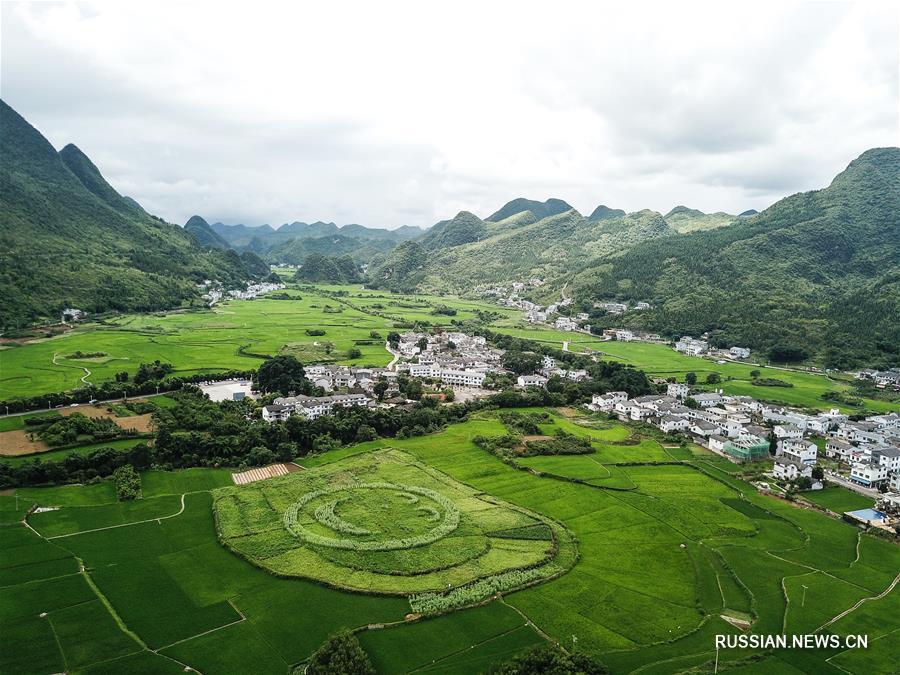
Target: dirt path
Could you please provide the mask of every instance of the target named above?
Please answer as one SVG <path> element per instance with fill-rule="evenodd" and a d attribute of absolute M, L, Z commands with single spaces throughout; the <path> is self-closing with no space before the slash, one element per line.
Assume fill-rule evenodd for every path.
<path fill-rule="evenodd" d="M 63 364 L 58 363 L 57 359 L 59 356 L 58 352 L 53 355 L 52 361 L 54 365 L 66 367 L 81 368 L 85 374 L 80 378 L 82 383 L 87 384 L 92 384 L 86 379 L 92 375 L 91 371 L 87 368 L 83 366 L 70 366 Z"/>
<path fill-rule="evenodd" d="M 108 526 L 48 537 L 43 537 L 49 541 L 89 533 L 113 529 L 151 522 L 158 522 L 164 519 L 168 519 L 176 517 L 182 514 L 185 509 L 185 496 L 192 493 L 182 493 L 180 500 L 180 508 L 176 513 L 164 516 Z"/>
<path fill-rule="evenodd" d="M 865 597 L 860 600 L 850 608 L 840 613 L 815 630 L 814 632 L 817 633 L 843 618 L 853 612 L 865 603 L 869 601 L 882 599 L 894 589 L 900 581 L 900 572 L 883 592 L 876 596 Z"/>

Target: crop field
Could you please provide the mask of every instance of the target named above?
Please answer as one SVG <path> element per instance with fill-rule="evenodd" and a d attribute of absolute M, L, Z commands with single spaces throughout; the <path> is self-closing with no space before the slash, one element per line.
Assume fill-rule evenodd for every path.
<path fill-rule="evenodd" d="M 141 362 L 164 361 L 175 365 L 175 374 L 210 373 L 233 369 L 256 369 L 261 362 L 258 354 L 292 353 L 305 362 L 328 361 L 345 364 L 386 365 L 392 357 L 384 348 L 384 339 L 396 322 L 420 322 L 447 325 L 453 319 L 473 318 L 478 311 L 492 311 L 512 317 L 514 311 L 479 302 L 432 296 L 409 296 L 363 290 L 357 286 L 321 286 L 328 291 L 345 291 L 348 295 L 337 298 L 304 289 L 290 291 L 293 300 L 258 299 L 226 302 L 209 309 L 142 315 L 122 315 L 102 323 L 87 323 L 56 337 L 32 341 L 3 351 L 0 360 L 0 400 L 76 388 L 89 369 L 88 382 L 112 380 L 117 372 L 134 373 Z M 79 351 L 86 353 L 102 352 L 108 355 L 102 359 L 84 360 L 65 358 Z M 431 313 L 437 305 L 445 305 L 457 311 L 455 316 Z M 307 336 L 304 330 L 313 328 L 326 330 L 323 336 Z M 348 359 L 349 349 L 360 349 L 361 357 Z M 370 332 L 376 331 L 383 337 L 373 340 Z"/>
<path fill-rule="evenodd" d="M 216 490 L 214 504 L 220 537 L 226 545 L 254 563 L 277 574 L 313 579 L 341 589 L 390 594 L 430 593 L 472 585 L 477 579 L 492 582 L 527 569 L 529 583 L 562 573 L 576 557 L 573 538 L 555 522 L 488 498 L 396 450 L 383 450 L 350 457 L 315 469 L 256 483 Z"/>
<path fill-rule="evenodd" d="M 372 441 L 301 460 L 306 470 L 241 487 L 229 487 L 227 470 L 207 469 L 143 474 L 144 500 L 125 506 L 116 503 L 111 483 L 19 491 L 0 500 L 0 633 L 15 649 L 0 649 L 0 672 L 180 672 L 186 665 L 206 674 L 239 672 L 288 673 L 339 628 L 354 629 L 379 672 L 476 673 L 546 639 L 593 654 L 614 673 L 712 671 L 716 655 L 714 635 L 740 631 L 721 616 L 749 622 L 753 633 L 809 632 L 870 635 L 869 650 L 720 650 L 719 670 L 746 673 L 850 673 L 864 675 L 897 672 L 896 618 L 900 605 L 900 584 L 890 589 L 900 570 L 900 547 L 825 515 L 764 495 L 699 452 L 680 448 L 664 465 L 658 462 L 658 448 L 613 426 L 601 430 L 592 418 L 552 416 L 553 424 L 608 437 L 593 439 L 597 453 L 548 458 L 545 476 L 512 466 L 472 443 L 472 437 L 506 434 L 500 419 L 484 413 L 429 436 Z M 547 552 L 547 530 L 574 534 L 578 549 L 563 575 L 524 587 L 489 587 L 493 602 L 420 619 L 453 593 L 411 593 L 410 579 L 462 568 L 507 543 L 499 564 L 481 573 L 516 567 L 536 551 Z M 291 579 L 276 576 L 246 559 L 249 550 L 267 554 L 285 545 Z M 412 538 L 419 546 L 372 551 L 323 545 L 325 540 L 380 543 Z M 587 472 L 581 483 L 567 480 L 567 473 L 588 469 L 568 462 L 590 459 L 600 474 L 607 470 L 620 486 Z M 322 575 L 291 552 L 316 548 L 317 567 L 345 576 L 312 581 Z M 635 449 L 627 464 L 602 457 L 606 445 Z M 219 540 L 230 533 L 236 539 L 259 539 L 238 556 Z M 20 524 L 32 503 L 59 508 L 27 517 L 34 531 Z M 426 543 L 454 511 L 460 518 L 453 529 Z M 397 573 L 391 587 L 372 588 L 387 569 Z M 245 499 L 243 508 L 228 511 L 223 501 Z M 632 446 L 615 446 L 615 439 L 640 441 Z M 338 590 L 335 581 L 367 592 Z M 460 575 L 461 588 L 478 584 Z M 457 607 L 478 596 L 465 594 Z"/>

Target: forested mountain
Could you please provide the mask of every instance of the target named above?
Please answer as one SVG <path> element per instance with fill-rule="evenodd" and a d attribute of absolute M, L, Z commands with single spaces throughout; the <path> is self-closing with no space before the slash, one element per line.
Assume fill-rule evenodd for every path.
<path fill-rule="evenodd" d="M 699 210 L 689 208 L 685 206 L 676 206 L 668 213 L 664 217 L 668 224 L 675 230 L 680 233 L 711 229 L 728 225 L 735 220 L 737 216 L 721 212 L 706 214 Z"/>
<path fill-rule="evenodd" d="M 519 213 L 526 211 L 530 211 L 537 221 L 555 215 L 572 210 L 572 206 L 562 200 L 553 198 L 549 199 L 544 202 L 540 202 L 523 198 L 518 198 L 509 202 L 496 212 L 485 219 L 486 221 L 497 222 Z"/>
<path fill-rule="evenodd" d="M 278 244 L 261 254 L 272 263 L 282 263 L 296 265 L 302 264 L 304 259 L 312 253 L 319 253 L 328 256 L 349 256 L 359 264 L 367 263 L 379 254 L 390 250 L 395 244 L 394 240 L 384 239 L 361 239 L 340 234 L 310 238 L 292 238 Z"/>
<path fill-rule="evenodd" d="M 488 233 L 486 223 L 470 212 L 463 211 L 450 220 L 440 222 L 428 230 L 419 241 L 424 248 L 431 250 L 447 248 L 478 241 L 485 238 Z"/>
<path fill-rule="evenodd" d="M 184 229 L 191 234 L 203 248 L 212 248 L 224 250 L 230 248 L 228 242 L 214 231 L 208 223 L 200 216 L 194 214 L 185 224 Z"/>
<path fill-rule="evenodd" d="M 657 212 L 645 211 L 591 222 L 572 209 L 536 221 L 530 209 L 497 222 L 487 222 L 465 212 L 453 220 L 435 226 L 433 239 L 423 238 L 418 249 L 403 245 L 394 250 L 384 261 L 374 265 L 370 277 L 371 283 L 405 289 L 419 287 L 433 290 L 466 292 L 477 286 L 539 277 L 549 281 L 548 290 L 556 288 L 596 261 L 648 238 L 673 236 L 675 232 Z M 465 235 L 451 238 L 445 245 L 440 245 L 447 233 Z M 459 225 L 459 229 L 450 228 L 450 222 Z"/>
<path fill-rule="evenodd" d="M 588 217 L 588 220 L 592 221 L 596 221 L 625 216 L 626 212 L 621 209 L 613 209 L 604 205 L 598 205 Z"/>
<path fill-rule="evenodd" d="M 302 266 L 295 275 L 295 282 L 353 283 L 360 281 L 359 268 L 350 256 L 327 256 L 320 253 L 312 253 L 303 260 Z"/>
<path fill-rule="evenodd" d="M 386 250 L 403 241 L 422 236 L 423 229 L 405 226 L 392 230 L 377 228 L 369 228 L 356 224 L 338 226 L 332 222 L 327 223 L 320 221 L 309 223 L 295 221 L 275 229 L 268 225 L 253 227 L 242 225 L 225 225 L 219 222 L 213 224 L 210 228 L 236 250 L 251 250 L 264 256 L 272 262 L 299 264 L 298 253 L 301 260 L 310 251 L 318 251 L 330 255 L 342 255 L 351 251 L 346 242 L 355 241 L 353 249 L 360 249 L 357 257 L 366 258 L 376 252 Z M 339 248 L 331 250 L 321 248 L 330 240 Z"/>
<path fill-rule="evenodd" d="M 788 196 L 757 215 L 744 216 L 727 227 L 643 242 L 580 278 L 578 293 L 586 299 L 650 300 L 654 309 L 626 319 L 628 323 L 675 335 L 711 332 L 715 341 L 764 349 L 777 344 L 790 344 L 823 356 L 828 366 L 845 367 L 858 363 L 881 364 L 900 362 L 900 147 L 868 150 L 850 164 L 826 189 Z"/>
<path fill-rule="evenodd" d="M 0 316 L 6 329 L 57 316 L 64 307 L 75 307 L 92 313 L 107 310 L 153 310 L 176 306 L 197 296 L 196 283 L 208 277 L 231 284 L 253 276 L 237 254 L 203 250 L 185 230 L 144 213 L 133 200 L 123 198 L 107 183 L 92 162 L 72 144 L 59 152 L 33 127 L 4 102 L 0 101 L 0 298 Z"/>

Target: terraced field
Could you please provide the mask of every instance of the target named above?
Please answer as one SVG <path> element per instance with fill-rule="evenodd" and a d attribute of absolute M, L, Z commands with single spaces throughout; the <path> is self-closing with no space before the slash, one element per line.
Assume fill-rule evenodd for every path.
<path fill-rule="evenodd" d="M 618 485 L 569 480 L 566 467 L 545 467 L 543 476 L 510 465 L 472 443 L 472 437 L 506 434 L 502 422 L 488 414 L 428 436 L 355 445 L 302 461 L 311 481 L 334 485 L 336 478 L 402 458 L 401 467 L 377 468 L 372 475 L 448 494 L 461 515 L 456 533 L 481 516 L 467 507 L 482 499 L 563 526 L 577 537 L 579 559 L 561 577 L 508 593 L 483 606 L 412 621 L 410 597 L 340 591 L 309 579 L 276 577 L 226 549 L 218 542 L 213 501 L 260 484 L 217 491 L 230 480 L 225 469 L 143 474 L 144 500 L 128 505 L 116 504 L 111 484 L 20 491 L 0 498 L 0 634 L 17 649 L 0 649 L 0 672 L 177 672 L 188 666 L 204 673 L 284 673 L 307 658 L 326 637 L 340 628 L 360 629 L 359 638 L 380 672 L 472 673 L 547 639 L 594 654 L 615 673 L 709 671 L 716 656 L 714 635 L 739 632 L 732 621 L 748 621 L 754 633 L 810 632 L 869 635 L 869 650 L 719 651 L 719 670 L 768 673 L 889 673 L 897 670 L 896 621 L 900 592 L 893 584 L 900 569 L 900 548 L 819 513 L 765 496 L 692 448 L 656 448 L 645 439 L 634 446 L 614 446 L 630 436 L 623 427 L 580 427 L 594 442 L 597 453 L 561 459 L 595 460 L 623 482 Z M 416 507 L 444 508 L 426 495 L 345 502 L 339 492 L 312 507 L 309 526 L 322 536 L 329 525 L 358 528 L 350 537 L 364 542 L 376 538 L 359 532 L 385 522 L 367 515 L 377 506 L 396 514 L 397 529 L 419 534 L 434 526 L 421 522 Z M 604 446 L 646 451 L 651 462 L 661 450 L 672 456 L 665 465 L 603 459 Z M 60 508 L 28 516 L 29 529 L 20 520 L 32 504 Z M 275 496 L 300 472 L 270 481 Z M 552 424 L 568 424 L 578 432 L 581 420 L 554 416 Z M 245 508 L 252 523 L 258 514 Z"/>

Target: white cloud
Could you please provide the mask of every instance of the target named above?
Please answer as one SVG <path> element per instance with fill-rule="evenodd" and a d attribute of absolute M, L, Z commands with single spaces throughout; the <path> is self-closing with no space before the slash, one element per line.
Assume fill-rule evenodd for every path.
<path fill-rule="evenodd" d="M 898 7 L 892 3 L 631 3 L 628 7 L 586 2 L 542 3 L 414 3 L 203 3 L 99 2 L 83 4 L 2 4 L 2 96 L 59 147 L 73 141 L 93 159 L 114 186 L 170 220 L 181 222 L 194 213 L 225 222 L 270 223 L 321 219 L 378 226 L 427 225 L 465 208 L 485 216 L 513 197 L 561 197 L 587 214 L 600 202 L 630 210 L 650 207 L 664 212 L 678 202 L 707 211 L 762 208 L 788 193 L 825 186 L 849 161 L 869 147 L 898 144 Z"/>

